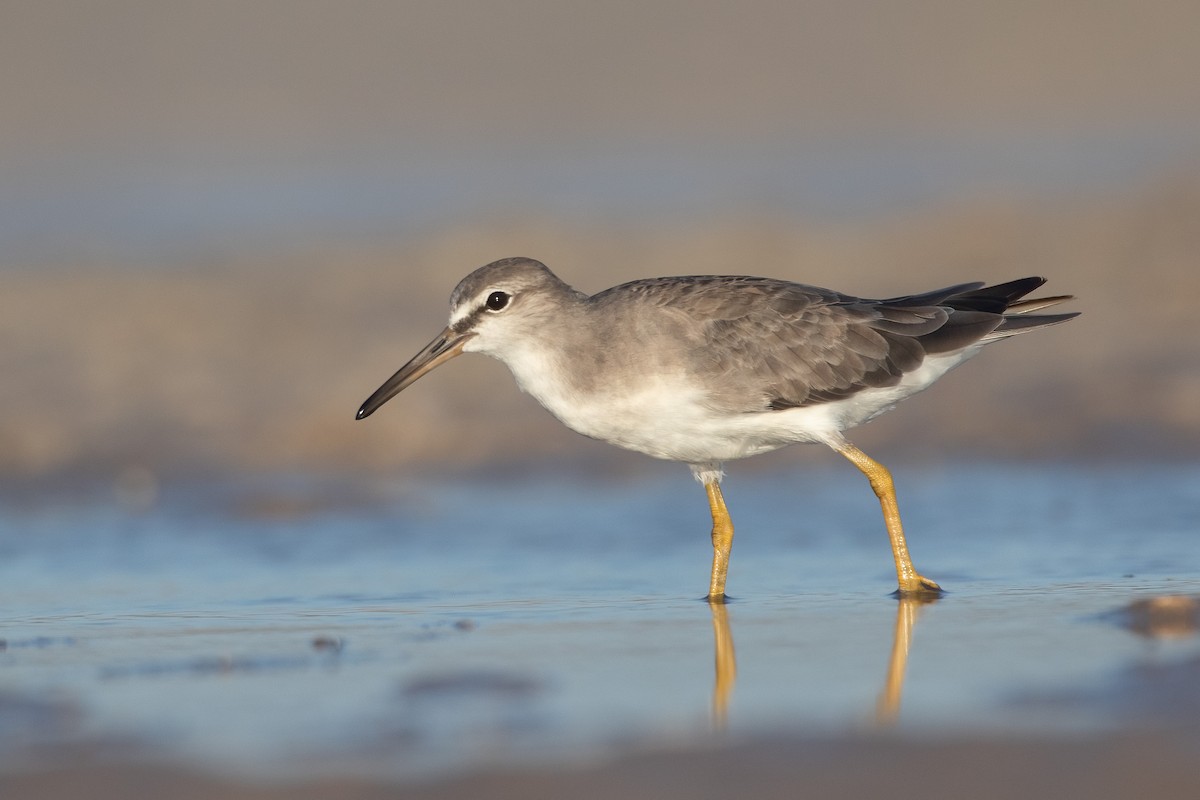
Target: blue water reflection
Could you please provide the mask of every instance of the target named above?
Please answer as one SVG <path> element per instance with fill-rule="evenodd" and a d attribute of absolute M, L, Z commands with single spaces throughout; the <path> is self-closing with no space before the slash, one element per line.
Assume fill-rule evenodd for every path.
<path fill-rule="evenodd" d="M 646 742 L 671 742 L 713 735 L 714 726 L 736 734 L 775 729 L 833 735 L 894 722 L 900 731 L 1046 731 L 1070 735 L 1119 728 L 1140 708 L 1104 701 L 1131 665 L 1187 663 L 1200 649 L 1194 634 L 1149 642 L 1103 616 L 1141 596 L 1200 593 L 1200 467 L 1171 465 L 1097 467 L 957 464 L 897 469 L 900 497 L 916 562 L 951 592 L 936 604 L 908 610 L 893 601 L 894 573 L 876 502 L 860 476 L 848 472 L 736 473 L 727 481 L 727 498 L 738 529 L 730 572 L 731 604 L 719 620 L 702 600 L 710 558 L 704 493 L 685 475 L 632 482 L 540 476 L 527 479 L 381 482 L 366 492 L 323 479 L 291 476 L 169 486 L 148 511 L 126 511 L 106 495 L 13 503 L 0 516 L 0 591 L 5 612 L 0 633 L 0 706 L 28 723 L 0 730 L 0 761 L 21 760 L 35 747 L 118 741 L 140 753 L 249 772 L 349 767 L 405 774 L 510 760 L 572 759 Z M 319 495 L 334 501 L 309 507 L 293 501 Z"/>

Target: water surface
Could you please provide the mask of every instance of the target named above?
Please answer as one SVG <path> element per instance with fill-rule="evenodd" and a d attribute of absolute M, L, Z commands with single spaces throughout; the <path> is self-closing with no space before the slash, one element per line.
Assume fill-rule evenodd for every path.
<path fill-rule="evenodd" d="M 1168 464 L 1106 467 L 956 464 L 895 469 L 915 563 L 951 592 L 933 605 L 903 604 L 889 596 L 895 580 L 878 506 L 861 476 L 843 471 L 732 475 L 725 491 L 737 529 L 725 609 L 702 603 L 710 555 L 704 494 L 685 474 L 628 482 L 536 477 L 500 481 L 382 482 L 365 488 L 313 477 L 269 477 L 169 486 L 141 511 L 101 494 L 18 502 L 11 494 L 0 517 L 0 640 L 0 762 L 12 766 L 74 752 L 156 759 L 256 775 L 351 770 L 409 777 L 511 762 L 570 763 L 641 747 L 778 731 L 830 735 L 885 730 L 891 735 L 1042 734 L 1070 737 L 1152 725 L 1197 732 L 1178 691 L 1194 698 L 1200 675 L 1200 640 L 1186 629 L 1161 636 L 1133 633 L 1116 612 L 1142 597 L 1200 594 L 1200 468 Z"/>

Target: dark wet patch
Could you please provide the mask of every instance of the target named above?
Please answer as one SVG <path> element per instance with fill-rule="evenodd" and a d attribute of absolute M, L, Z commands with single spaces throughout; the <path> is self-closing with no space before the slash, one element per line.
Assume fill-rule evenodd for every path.
<path fill-rule="evenodd" d="M 1175 639 L 1193 636 L 1200 630 L 1200 596 L 1190 595 L 1161 595 L 1137 600 L 1104 616 L 1108 620 L 1140 636 L 1159 639 Z"/>
<path fill-rule="evenodd" d="M 0 652 L 19 649 L 43 649 L 61 647 L 70 647 L 76 645 L 76 640 L 71 637 L 50 637 L 40 636 L 31 638 L 11 640 L 7 639 L 0 639 Z"/>
<path fill-rule="evenodd" d="M 21 742 L 26 743 L 34 739 L 61 739 L 74 733 L 80 728 L 84 715 L 82 708 L 74 701 L 65 697 L 29 695 L 5 691 L 0 693 L 0 741 Z"/>
<path fill-rule="evenodd" d="M 540 693 L 545 687 L 541 681 L 530 676 L 501 672 L 479 670 L 421 676 L 409 680 L 402 688 L 402 695 L 409 699 L 475 697 L 488 697 L 502 699 L 523 699 Z"/>
<path fill-rule="evenodd" d="M 446 621 L 428 622 L 420 624 L 420 632 L 416 634 L 414 638 L 419 641 L 431 641 L 456 633 L 465 633 L 474 631 L 478 625 L 472 620 L 466 618 L 453 621 Z"/>
<path fill-rule="evenodd" d="M 1200 733 L 1200 656 L 1194 656 L 1183 661 L 1140 663 L 1119 671 L 1111 679 L 1092 686 L 1066 691 L 1024 694 L 1016 698 L 1017 705 L 1043 711 L 1054 709 L 1064 712 L 1098 710 L 1115 717 L 1127 726 L 1131 724 L 1185 732 L 1191 737 Z"/>
<path fill-rule="evenodd" d="M 310 657 L 281 656 L 277 657 L 218 657 L 189 659 L 180 661 L 146 662 L 132 665 L 101 668 L 100 674 L 103 679 L 117 679 L 186 675 L 199 676 L 266 673 L 304 669 L 314 666 L 316 662 Z"/>
<path fill-rule="evenodd" d="M 341 652 L 345 645 L 345 640 L 340 637 L 322 636 L 312 638 L 311 645 L 315 651 L 336 654 Z"/>

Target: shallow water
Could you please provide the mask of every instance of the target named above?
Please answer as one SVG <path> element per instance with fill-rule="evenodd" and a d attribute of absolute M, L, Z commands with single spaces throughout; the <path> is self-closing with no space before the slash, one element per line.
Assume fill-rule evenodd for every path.
<path fill-rule="evenodd" d="M 257 775 L 353 770 L 408 776 L 516 762 L 572 763 L 634 748 L 772 731 L 826 734 L 893 729 L 905 735 L 1035 732 L 1069 736 L 1148 726 L 1198 733 L 1200 639 L 1186 626 L 1162 636 L 1134 633 L 1117 612 L 1141 597 L 1200 594 L 1200 466 L 957 465 L 895 469 L 915 563 L 951 592 L 933 605 L 901 604 L 889 596 L 895 579 L 877 504 L 860 476 L 836 470 L 775 475 L 735 471 L 725 491 L 738 530 L 728 584 L 734 602 L 718 610 L 701 601 L 708 573 L 707 505 L 684 471 L 631 482 L 575 482 L 561 478 L 356 485 L 314 478 L 268 477 L 167 487 L 147 510 L 122 506 L 106 494 L 19 503 L 11 492 L 0 518 L 0 640 L 0 765 L 24 764 L 80 752 L 104 758 L 150 758 Z"/>

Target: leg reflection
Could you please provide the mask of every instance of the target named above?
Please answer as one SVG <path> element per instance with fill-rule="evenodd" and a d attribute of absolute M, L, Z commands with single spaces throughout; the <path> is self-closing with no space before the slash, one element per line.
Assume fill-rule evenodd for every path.
<path fill-rule="evenodd" d="M 719 730 L 726 726 L 729 699 L 736 681 L 736 659 L 734 645 L 729 623 L 727 606 L 722 602 L 710 602 L 714 634 L 715 672 L 712 706 L 712 720 L 714 729 Z"/>
<path fill-rule="evenodd" d="M 915 626 L 923 606 L 939 601 L 937 596 L 923 595 L 916 596 L 901 594 L 898 598 L 897 612 L 894 630 L 893 644 L 883 688 L 877 702 L 875 719 L 877 725 L 886 726 L 893 724 L 898 719 L 909 651 Z"/>

